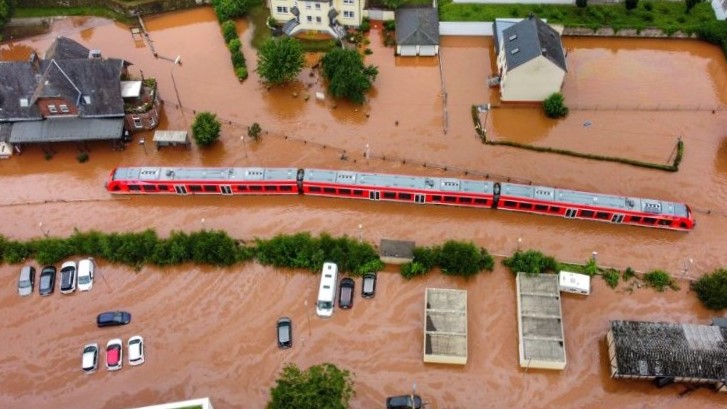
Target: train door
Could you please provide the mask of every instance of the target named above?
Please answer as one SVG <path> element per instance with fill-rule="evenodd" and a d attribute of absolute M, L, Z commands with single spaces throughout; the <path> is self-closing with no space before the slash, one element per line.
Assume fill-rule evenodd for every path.
<path fill-rule="evenodd" d="M 182 185 L 175 185 L 175 192 L 178 194 L 182 195 L 186 195 L 187 193 L 187 191 L 186 186 Z"/>
<path fill-rule="evenodd" d="M 425 203 L 425 195 L 421 194 L 416 194 L 415 197 L 415 203 L 421 204 Z"/>
<path fill-rule="evenodd" d="M 624 218 L 624 215 L 622 214 L 614 214 L 611 219 L 611 222 L 614 223 L 622 223 Z"/>
<path fill-rule="evenodd" d="M 568 218 L 573 218 L 575 217 L 577 213 L 577 209 L 568 208 L 565 213 L 565 217 Z"/>
<path fill-rule="evenodd" d="M 230 195 L 232 194 L 232 190 L 231 186 L 227 185 L 222 185 L 221 187 L 220 185 L 221 193 L 224 195 Z"/>
<path fill-rule="evenodd" d="M 379 200 L 380 198 L 380 192 L 378 191 L 369 191 L 369 199 L 372 200 Z"/>

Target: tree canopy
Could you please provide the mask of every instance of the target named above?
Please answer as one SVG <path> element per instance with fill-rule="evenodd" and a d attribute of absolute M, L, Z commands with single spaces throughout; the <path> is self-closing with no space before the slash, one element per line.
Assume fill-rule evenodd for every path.
<path fill-rule="evenodd" d="M 378 74 L 378 68 L 372 65 L 365 66 L 362 56 L 355 50 L 335 48 L 327 53 L 322 60 L 323 74 L 328 82 L 328 90 L 330 94 L 337 98 L 345 98 L 355 103 L 360 104 L 364 102 L 366 93 L 371 89 L 373 82 Z"/>
<path fill-rule="evenodd" d="M 219 140 L 221 129 L 221 125 L 215 114 L 208 112 L 200 112 L 196 117 L 192 127 L 193 137 L 199 146 L 208 146 Z"/>
<path fill-rule="evenodd" d="M 249 10 L 256 5 L 260 4 L 260 0 L 212 0 L 212 4 L 219 20 L 223 22 L 234 18 L 243 16 Z"/>
<path fill-rule="evenodd" d="M 0 39 L 3 39 L 1 34 L 2 30 L 7 22 L 9 21 L 12 16 L 14 9 L 14 0 L 0 0 Z"/>
<path fill-rule="evenodd" d="M 285 366 L 280 378 L 276 380 L 276 385 L 271 390 L 271 399 L 268 403 L 267 409 L 288 409 L 292 408 L 301 409 L 346 409 L 353 394 L 353 382 L 349 371 L 339 369 L 334 365 L 329 363 L 313 366 L 304 371 L 300 370 L 296 365 L 291 363 Z"/>
<path fill-rule="evenodd" d="M 719 268 L 710 274 L 706 274 L 692 284 L 691 289 L 696 292 L 698 297 L 705 307 L 714 310 L 719 310 L 727 308 L 727 269 Z"/>
<path fill-rule="evenodd" d="M 305 60 L 303 50 L 299 41 L 286 36 L 283 37 L 271 38 L 265 41 L 258 51 L 258 64 L 257 71 L 262 79 L 267 83 L 273 85 L 279 85 L 294 80 L 303 68 Z"/>

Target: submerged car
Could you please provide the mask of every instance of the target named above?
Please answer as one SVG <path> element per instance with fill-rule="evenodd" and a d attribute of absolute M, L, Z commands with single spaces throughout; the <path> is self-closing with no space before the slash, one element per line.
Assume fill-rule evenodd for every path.
<path fill-rule="evenodd" d="M 97 316 L 97 326 L 100 327 L 115 326 L 124 325 L 128 324 L 131 320 L 131 314 L 127 312 L 123 311 L 111 311 L 107 312 L 103 312 Z"/>
<path fill-rule="evenodd" d="M 53 293 L 55 285 L 56 267 L 51 265 L 47 265 L 49 266 L 44 266 L 41 270 L 39 288 L 39 295 L 44 296 Z"/>
<path fill-rule="evenodd" d="M 422 409 L 422 401 L 420 395 L 402 395 L 396 396 L 388 397 L 386 401 L 386 409 Z"/>
<path fill-rule="evenodd" d="M 88 374 L 96 371 L 98 366 L 98 362 L 99 348 L 97 343 L 91 343 L 85 345 L 83 350 L 82 357 L 82 368 L 84 372 Z"/>
<path fill-rule="evenodd" d="M 78 265 L 77 278 L 77 287 L 79 291 L 89 291 L 93 287 L 93 283 L 95 272 L 95 265 L 93 259 L 84 259 L 79 261 Z"/>
<path fill-rule="evenodd" d="M 355 281 L 352 279 L 347 277 L 342 279 L 340 284 L 339 291 L 339 307 L 342 309 L 350 309 L 353 305 L 353 300 L 355 285 Z"/>
<path fill-rule="evenodd" d="M 69 261 L 62 264 L 60 272 L 61 276 L 60 291 L 63 294 L 69 294 L 75 291 L 76 287 L 76 280 L 77 266 L 75 261 Z"/>
<path fill-rule="evenodd" d="M 277 322 L 277 337 L 278 347 L 282 349 L 292 348 L 292 322 L 290 318 L 286 317 L 281 317 Z"/>
<path fill-rule="evenodd" d="M 367 298 L 373 298 L 375 295 L 376 286 L 377 278 L 377 274 L 374 272 L 364 274 L 361 293 L 362 297 Z"/>
<path fill-rule="evenodd" d="M 32 294 L 34 288 L 35 278 L 36 271 L 34 267 L 30 266 L 23 266 L 20 272 L 18 283 L 18 294 L 21 296 L 27 296 Z"/>
<path fill-rule="evenodd" d="M 135 366 L 143 364 L 145 362 L 144 353 L 144 342 L 142 336 L 132 336 L 128 341 L 127 347 L 128 351 L 128 357 L 129 365 Z"/>
<path fill-rule="evenodd" d="M 123 356 L 122 339 L 113 339 L 108 342 L 106 348 L 106 366 L 109 371 L 113 371 L 120 370 L 123 364 Z"/>

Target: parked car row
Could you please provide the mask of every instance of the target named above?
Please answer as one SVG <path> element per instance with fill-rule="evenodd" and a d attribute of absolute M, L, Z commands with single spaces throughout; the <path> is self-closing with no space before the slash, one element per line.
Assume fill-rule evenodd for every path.
<path fill-rule="evenodd" d="M 69 294 L 75 291 L 88 291 L 92 289 L 95 272 L 95 263 L 93 259 L 89 258 L 80 260 L 78 263 L 71 261 L 64 262 L 61 266 L 60 273 L 60 292 L 63 294 Z M 54 292 L 57 272 L 56 266 L 50 265 L 46 265 L 41 268 L 39 280 L 39 295 L 44 296 L 49 295 Z M 36 270 L 34 266 L 25 266 L 21 268 L 18 283 L 18 293 L 21 297 L 31 295 L 34 289 Z"/>
<path fill-rule="evenodd" d="M 339 287 L 339 308 L 344 309 L 352 309 L 355 290 L 355 281 L 351 278 L 346 277 L 341 280 Z M 363 277 L 361 292 L 361 296 L 364 298 L 373 298 L 375 294 L 376 283 L 377 277 L 376 273 L 366 273 Z"/>
<path fill-rule="evenodd" d="M 123 365 L 123 341 L 119 338 L 108 340 L 105 351 L 106 367 L 108 371 L 113 371 L 120 370 Z M 84 346 L 82 357 L 82 368 L 85 373 L 89 374 L 97 371 L 100 352 L 98 343 L 89 343 Z M 130 338 L 127 343 L 128 358 L 128 364 L 132 366 L 140 365 L 145 362 L 144 351 L 144 341 L 142 337 L 137 335 Z"/>

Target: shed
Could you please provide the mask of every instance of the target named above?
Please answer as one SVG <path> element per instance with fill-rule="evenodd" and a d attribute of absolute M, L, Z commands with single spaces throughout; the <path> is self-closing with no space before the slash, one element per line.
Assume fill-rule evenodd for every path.
<path fill-rule="evenodd" d="M 561 292 L 567 292 L 577 294 L 587 295 L 590 294 L 590 276 L 583 274 L 565 271 L 560 271 L 559 276 L 559 287 Z"/>
<path fill-rule="evenodd" d="M 464 290 L 427 288 L 425 293 L 424 316 L 424 350 L 423 361 L 431 363 L 459 364 L 464 366 L 467 362 L 467 292 Z"/>
<path fill-rule="evenodd" d="M 153 138 L 153 141 L 158 149 L 164 146 L 170 146 L 185 145 L 188 150 L 192 146 L 187 131 L 155 131 Z"/>
<path fill-rule="evenodd" d="M 398 8 L 395 12 L 396 36 L 396 54 L 403 56 L 433 56 L 437 55 L 440 41 L 439 30 L 439 21 L 437 8 L 429 7 L 414 7 L 412 8 Z"/>
<path fill-rule="evenodd" d="M 13 153 L 13 145 L 6 142 L 0 142 L 0 159 L 6 159 L 11 157 Z"/>
<path fill-rule="evenodd" d="M 381 261 L 388 264 L 405 264 L 413 261 L 413 253 L 415 246 L 415 241 L 406 241 L 382 239 L 380 243 L 379 251 Z"/>

